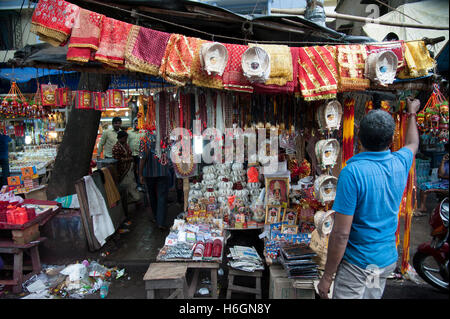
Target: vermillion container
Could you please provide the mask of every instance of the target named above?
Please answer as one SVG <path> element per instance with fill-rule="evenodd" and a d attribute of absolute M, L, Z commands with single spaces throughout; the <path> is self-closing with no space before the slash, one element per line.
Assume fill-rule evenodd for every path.
<path fill-rule="evenodd" d="M 28 217 L 26 209 L 22 207 L 20 207 L 16 209 L 15 214 L 15 220 L 17 224 L 24 224 L 28 221 Z"/>
<path fill-rule="evenodd" d="M 26 208 L 27 216 L 28 216 L 28 220 L 31 220 L 35 218 L 36 217 L 35 208 Z"/>
<path fill-rule="evenodd" d="M 8 209 L 6 213 L 7 221 L 8 224 L 16 224 L 15 215 L 15 209 Z"/>

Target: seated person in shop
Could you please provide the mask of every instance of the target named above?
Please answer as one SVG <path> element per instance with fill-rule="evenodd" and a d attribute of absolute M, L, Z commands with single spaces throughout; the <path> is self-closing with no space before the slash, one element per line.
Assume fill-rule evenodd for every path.
<path fill-rule="evenodd" d="M 123 131 L 119 131 L 117 135 L 118 141 L 114 146 L 112 150 L 112 154 L 114 159 L 118 161 L 116 165 L 119 181 L 119 191 L 125 195 L 125 198 L 121 198 L 126 206 L 129 203 L 138 201 L 140 197 L 136 190 L 136 185 L 134 177 L 134 173 L 133 168 L 134 164 L 131 150 L 127 142 L 128 136 L 127 132 Z M 127 212 L 127 209 L 124 210 Z"/>
<path fill-rule="evenodd" d="M 438 176 L 439 180 L 432 182 L 426 182 L 419 185 L 420 193 L 420 206 L 414 214 L 416 216 L 420 216 L 426 212 L 426 207 L 427 195 L 431 193 L 440 193 L 448 195 L 449 189 L 449 143 L 445 143 L 445 149 L 446 153 L 443 157 L 438 170 Z"/>
<path fill-rule="evenodd" d="M 98 146 L 97 155 L 97 159 L 101 158 L 102 151 L 105 159 L 112 159 L 113 157 L 112 150 L 117 142 L 117 133 L 121 130 L 122 120 L 120 117 L 114 117 L 112 120 L 112 129 L 105 130 L 102 135 L 99 142 Z"/>
<path fill-rule="evenodd" d="M 335 274 L 333 295 L 333 299 L 381 299 L 387 279 L 396 268 L 398 257 L 395 234 L 397 229 L 399 208 L 407 182 L 410 169 L 419 146 L 419 138 L 416 121 L 416 114 L 420 105 L 420 101 L 407 98 L 408 119 L 405 146 L 396 152 L 391 152 L 390 147 L 393 143 L 395 128 L 395 121 L 389 113 L 379 109 L 368 112 L 360 122 L 358 137 L 363 150 L 351 158 L 340 172 L 335 199 L 332 208 L 335 212 L 335 219 L 333 228 L 329 238 L 326 263 L 324 273 L 318 285 L 319 296 L 326 300 Z"/>

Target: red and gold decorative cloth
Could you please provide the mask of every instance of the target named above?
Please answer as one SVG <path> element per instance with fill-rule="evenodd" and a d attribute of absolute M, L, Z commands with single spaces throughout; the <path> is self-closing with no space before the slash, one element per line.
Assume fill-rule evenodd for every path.
<path fill-rule="evenodd" d="M 81 8 L 76 18 L 72 31 L 69 44 L 69 48 L 67 54 L 67 60 L 81 62 L 88 62 L 93 57 L 93 53 L 98 49 L 101 29 L 104 16 L 100 14 L 90 11 Z"/>
<path fill-rule="evenodd" d="M 169 82 L 179 86 L 184 86 L 187 82 L 191 80 L 192 74 L 192 64 L 195 56 L 199 54 L 201 40 L 198 38 L 188 37 L 178 34 L 171 34 L 161 64 L 158 74 Z"/>
<path fill-rule="evenodd" d="M 343 137 L 342 160 L 342 168 L 346 166 L 346 162 L 353 156 L 354 140 L 354 117 L 355 99 L 347 99 L 344 101 L 343 124 Z"/>
<path fill-rule="evenodd" d="M 298 48 L 299 52 L 297 61 L 298 65 L 298 77 L 300 86 L 300 90 L 305 100 L 310 101 L 324 99 L 332 99 L 336 97 L 337 89 L 338 74 L 335 62 L 335 58 L 336 54 L 335 47 L 331 46 L 315 46 L 313 47 L 304 47 Z"/>
<path fill-rule="evenodd" d="M 339 92 L 364 90 L 370 87 L 370 80 L 364 77 L 365 69 L 365 64 L 367 57 L 367 51 L 365 45 L 340 45 L 336 46 L 337 50 L 337 62 L 339 78 L 338 87 Z"/>
<path fill-rule="evenodd" d="M 194 57 L 192 65 L 192 84 L 196 86 L 211 88 L 216 89 L 223 89 L 223 84 L 222 77 L 218 75 L 209 75 L 204 69 L 202 65 L 200 60 L 200 56 L 199 51 Z M 211 42 L 211 41 L 200 40 L 198 46 L 199 50 L 203 44 Z"/>
<path fill-rule="evenodd" d="M 295 47 L 289 47 L 292 60 L 293 67 L 292 72 L 292 80 L 287 81 L 285 85 L 281 86 L 273 84 L 253 83 L 255 93 L 269 94 L 276 93 L 292 93 L 296 91 L 298 87 L 298 78 L 299 68 L 297 67 L 297 63 L 299 56 L 299 48 Z"/>
<path fill-rule="evenodd" d="M 244 52 L 249 48 L 245 45 L 231 44 L 224 44 L 228 51 L 228 60 L 223 75 L 223 82 L 225 90 L 230 90 L 251 93 L 253 92 L 253 87 L 243 74 L 242 65 L 242 56 Z"/>
<path fill-rule="evenodd" d="M 162 32 L 134 25 L 131 29 L 128 36 L 125 54 L 125 68 L 133 71 L 146 73 L 152 75 L 157 76 L 165 53 L 166 47 L 170 37 L 169 33 Z"/>
<path fill-rule="evenodd" d="M 40 0 L 36 6 L 32 16 L 30 31 L 38 35 L 41 40 L 49 43 L 54 46 L 64 45 L 67 41 L 71 33 L 75 18 L 80 9 L 78 6 L 62 0 Z"/>
<path fill-rule="evenodd" d="M 95 59 L 114 68 L 118 68 L 123 67 L 124 61 L 125 51 L 128 35 L 131 29 L 132 25 L 121 21 L 106 17 L 103 20 L 100 37 L 100 41 L 98 49 L 95 55 Z"/>

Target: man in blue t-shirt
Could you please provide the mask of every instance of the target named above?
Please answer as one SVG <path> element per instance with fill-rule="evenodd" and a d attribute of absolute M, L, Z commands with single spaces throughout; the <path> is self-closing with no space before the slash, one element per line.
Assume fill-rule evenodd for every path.
<path fill-rule="evenodd" d="M 383 110 L 372 110 L 361 120 L 358 135 L 363 151 L 350 159 L 340 173 L 333 208 L 335 212 L 335 222 L 329 238 L 327 260 L 324 272 L 318 287 L 320 297 L 326 299 L 335 273 L 333 299 L 381 299 L 387 278 L 395 269 L 398 257 L 397 252 L 395 234 L 397 228 L 399 207 L 407 182 L 408 174 L 419 145 L 419 137 L 416 124 L 416 116 L 420 103 L 417 99 L 413 100 L 407 99 L 408 123 L 405 146 L 396 152 L 391 152 L 389 148 L 393 141 L 395 123 L 391 115 Z"/>
<path fill-rule="evenodd" d="M 2 134 L 0 132 L 0 165 L 2 169 L 1 188 L 3 185 L 7 185 L 7 179 L 9 176 L 9 155 L 8 146 L 11 139 L 8 135 Z"/>

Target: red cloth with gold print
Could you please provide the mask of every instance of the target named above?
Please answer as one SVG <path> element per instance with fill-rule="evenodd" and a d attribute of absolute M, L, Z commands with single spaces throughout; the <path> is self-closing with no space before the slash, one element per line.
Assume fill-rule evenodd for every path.
<path fill-rule="evenodd" d="M 331 46 L 316 46 L 312 47 L 306 47 L 298 48 L 299 52 L 297 61 L 298 65 L 298 77 L 300 85 L 300 90 L 305 100 L 309 101 L 314 100 L 335 98 L 337 93 L 337 70 L 335 62 L 335 48 Z"/>
<path fill-rule="evenodd" d="M 51 44 L 51 45 L 56 46 L 64 45 L 69 37 L 77 14 L 80 9 L 78 6 L 62 0 L 40 0 L 36 6 L 32 16 L 30 31 L 38 35 L 40 39 Z"/>

